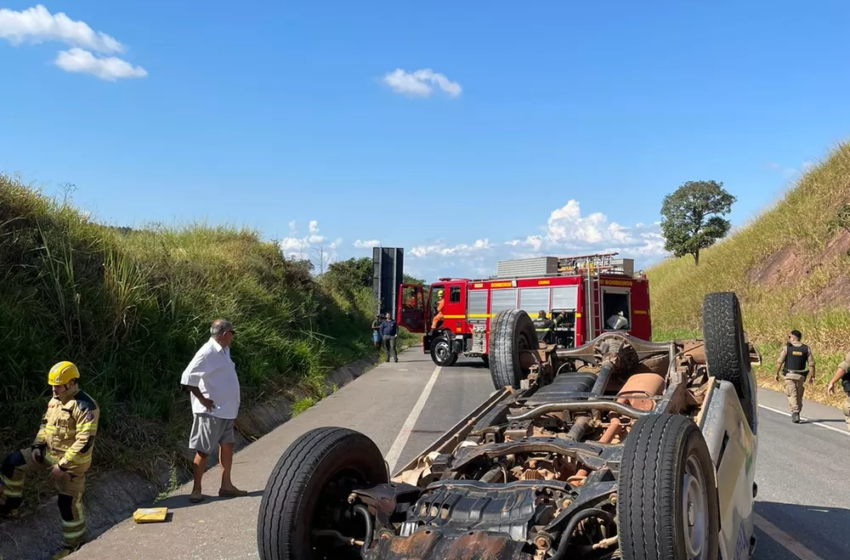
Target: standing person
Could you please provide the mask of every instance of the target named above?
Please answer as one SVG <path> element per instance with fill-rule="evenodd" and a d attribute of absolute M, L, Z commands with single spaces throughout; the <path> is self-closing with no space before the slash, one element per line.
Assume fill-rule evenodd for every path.
<path fill-rule="evenodd" d="M 194 463 L 194 485 L 189 502 L 197 503 L 203 500 L 202 487 L 202 478 L 207 466 L 208 456 L 219 448 L 219 459 L 222 469 L 222 477 L 219 496 L 224 497 L 246 496 L 247 492 L 237 488 L 232 484 L 231 474 L 235 440 L 234 433 L 234 422 L 238 414 L 240 403 L 240 386 L 234 364 L 230 357 L 230 346 L 234 333 L 231 322 L 223 319 L 215 320 L 210 329 L 210 338 L 197 352 L 183 373 L 181 380 L 182 385 L 191 392 L 191 400 L 194 420 L 189 440 L 189 448 L 196 452 Z"/>
<path fill-rule="evenodd" d="M 836 383 L 841 380 L 843 389 L 846 395 L 843 406 L 843 412 L 848 430 L 850 430 L 850 373 L 850 351 L 845 356 L 843 361 L 838 366 L 834 376 L 828 385 L 827 392 L 830 395 L 834 393 L 834 388 Z"/>
<path fill-rule="evenodd" d="M 377 314 L 375 319 L 372 324 L 373 338 L 374 347 L 377 348 L 381 345 L 380 326 L 382 322 L 382 318 L 381 314 Z"/>
<path fill-rule="evenodd" d="M 385 320 L 381 323 L 380 331 L 386 352 L 386 362 L 390 362 L 390 353 L 392 353 L 395 362 L 398 362 L 396 347 L 397 329 L 397 323 L 391 318 L 391 313 L 387 312 L 385 316 Z"/>
<path fill-rule="evenodd" d="M 548 318 L 545 310 L 540 310 L 537 318 L 533 322 L 537 336 L 539 341 L 548 344 L 551 342 L 551 338 L 552 330 L 554 325 L 552 321 Z"/>
<path fill-rule="evenodd" d="M 813 384 L 815 377 L 815 365 L 812 351 L 809 347 L 801 343 L 802 336 L 799 330 L 792 330 L 788 336 L 788 340 L 777 361 L 775 380 L 779 381 L 779 375 L 781 370 L 785 379 L 785 393 L 788 398 L 792 416 L 792 422 L 799 424 L 805 388 L 805 380 L 810 372 L 809 384 Z"/>
<path fill-rule="evenodd" d="M 443 320 L 444 316 L 442 312 L 444 308 L 445 304 L 444 289 L 439 289 L 437 293 L 438 302 L 436 308 L 436 312 L 432 320 L 431 329 L 432 335 L 439 325 Z"/>
<path fill-rule="evenodd" d="M 91 464 L 100 411 L 97 402 L 79 388 L 78 381 L 80 375 L 76 365 L 66 360 L 54 365 L 48 373 L 48 383 L 52 388 L 52 398 L 49 403 L 36 438 L 29 448 L 14 452 L 6 457 L 0 467 L 0 516 L 16 516 L 21 505 L 25 474 L 41 470 L 49 470 L 58 492 L 58 506 L 62 522 L 63 548 L 52 558 L 56 560 L 68 556 L 78 549 L 85 542 L 86 526 L 82 498 L 85 486 L 85 476 Z"/>

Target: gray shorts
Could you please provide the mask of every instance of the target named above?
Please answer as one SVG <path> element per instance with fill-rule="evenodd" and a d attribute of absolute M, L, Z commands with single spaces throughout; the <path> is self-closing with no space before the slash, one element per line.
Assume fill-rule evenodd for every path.
<path fill-rule="evenodd" d="M 189 442 L 189 449 L 195 451 L 208 455 L 218 450 L 219 444 L 224 443 L 235 443 L 234 430 L 234 419 L 224 419 L 202 414 L 195 414 L 194 417 Z"/>

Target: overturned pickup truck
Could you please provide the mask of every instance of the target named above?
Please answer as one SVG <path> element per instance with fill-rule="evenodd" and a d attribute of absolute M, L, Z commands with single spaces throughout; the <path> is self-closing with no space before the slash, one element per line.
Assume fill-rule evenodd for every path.
<path fill-rule="evenodd" d="M 486 401 L 391 478 L 378 446 L 363 434 L 341 427 L 318 428 L 303 435 L 284 452 L 267 483 L 258 518 L 258 556 L 263 560 L 359 559 L 376 560 L 543 560 L 574 559 L 673 560 L 734 560 L 751 557 L 754 548 L 753 513 L 758 420 L 755 383 L 750 365 L 761 360 L 744 335 L 738 299 L 734 293 L 712 293 L 703 303 L 703 339 L 652 343 L 614 332 L 605 333 L 582 347 L 566 349 L 539 344 L 530 317 L 520 309 L 500 312 L 491 331 L 490 370 L 497 389 Z"/>

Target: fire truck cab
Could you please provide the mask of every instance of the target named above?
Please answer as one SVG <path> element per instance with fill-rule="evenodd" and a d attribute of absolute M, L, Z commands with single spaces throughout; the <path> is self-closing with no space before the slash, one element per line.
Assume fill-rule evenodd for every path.
<path fill-rule="evenodd" d="M 487 279 L 443 278 L 426 288 L 420 285 L 402 284 L 398 292 L 398 324 L 413 333 L 423 333 L 423 353 L 430 353 L 435 364 L 450 367 L 462 356 L 487 360 L 490 341 L 490 323 L 500 311 L 507 309 L 523 309 L 535 320 L 542 311 L 554 324 L 546 334 L 546 342 L 561 347 L 579 346 L 607 331 L 620 331 L 645 340 L 651 340 L 651 322 L 648 280 L 642 273 L 634 275 L 632 259 L 614 259 L 617 253 L 569 257 L 546 257 L 498 262 L 498 277 Z"/>

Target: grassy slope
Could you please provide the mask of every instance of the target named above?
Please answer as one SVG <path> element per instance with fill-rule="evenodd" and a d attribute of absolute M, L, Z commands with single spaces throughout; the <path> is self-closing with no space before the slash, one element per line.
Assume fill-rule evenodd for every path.
<path fill-rule="evenodd" d="M 199 345 L 208 338 L 209 323 L 220 316 L 231 319 L 237 331 L 232 351 L 241 379 L 244 407 L 275 392 L 299 388 L 299 396 L 312 389 L 317 399 L 322 378 L 331 369 L 372 352 L 370 330 L 372 303 L 370 289 L 354 286 L 342 293 L 315 281 L 305 265 L 284 260 L 274 243 L 264 243 L 252 231 L 195 226 L 178 229 L 117 230 L 93 223 L 72 207 L 46 198 L 9 177 L 0 175 L 0 370 L 4 379 L 0 387 L 0 453 L 31 442 L 49 397 L 46 385 L 46 372 L 55 361 L 70 359 L 80 365 L 83 388 L 101 403 L 102 413 L 94 469 L 127 468 L 150 476 L 158 459 L 180 463 L 180 446 L 184 445 L 192 418 L 187 395 L 179 386 L 181 372 Z"/>
<path fill-rule="evenodd" d="M 788 330 L 796 328 L 802 331 L 805 342 L 814 348 L 817 365 L 817 387 L 805 397 L 838 404 L 840 397 L 826 399 L 825 387 L 842 355 L 850 349 L 850 314 L 846 306 L 848 300 L 844 287 L 848 285 L 847 273 L 850 260 L 847 255 L 848 235 L 844 232 L 830 233 L 827 224 L 842 204 L 850 203 L 850 144 L 842 144 L 832 151 L 824 161 L 803 176 L 782 200 L 738 231 L 702 254 L 699 267 L 695 267 L 692 258 L 670 259 L 648 271 L 652 293 L 654 330 L 657 338 L 695 334 L 699 331 L 701 302 L 704 294 L 715 291 L 735 290 L 741 298 L 746 332 L 762 353 L 765 364 L 758 371 L 762 385 L 779 388 L 773 380 L 775 361 Z M 786 262 L 785 266 L 770 268 L 770 262 Z M 775 280 L 784 274 L 788 276 L 786 281 Z"/>

